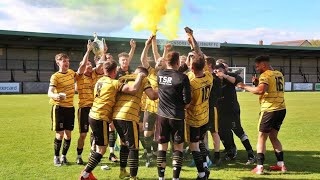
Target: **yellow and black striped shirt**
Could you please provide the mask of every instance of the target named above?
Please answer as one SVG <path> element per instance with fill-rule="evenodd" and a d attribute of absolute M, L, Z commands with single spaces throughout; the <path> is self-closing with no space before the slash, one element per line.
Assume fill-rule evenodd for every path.
<path fill-rule="evenodd" d="M 260 96 L 261 112 L 269 112 L 281 110 L 286 108 L 285 104 L 284 95 L 284 77 L 282 73 L 278 71 L 274 70 L 268 70 L 266 71 L 260 75 L 259 80 L 259 84 L 266 84 L 268 85 L 268 89 L 264 94 Z"/>
<path fill-rule="evenodd" d="M 155 69 L 150 66 L 149 65 L 148 72 L 148 77 L 147 77 L 150 83 L 152 88 L 154 89 L 158 88 L 157 77 L 157 75 Z M 151 100 L 147 97 L 146 101 L 145 110 L 146 110 L 152 113 L 157 113 L 158 111 L 158 107 L 159 99 L 155 100 Z"/>
<path fill-rule="evenodd" d="M 120 92 L 124 84 L 122 84 L 117 80 L 112 79 L 109 77 L 105 76 L 100 78 L 97 82 L 95 86 L 94 93 L 94 101 L 89 114 L 90 117 L 97 120 L 101 120 L 110 122 L 112 120 L 112 116 L 113 108 L 116 102 L 116 96 L 119 90 Z"/>
<path fill-rule="evenodd" d="M 97 81 L 99 77 L 99 76 L 94 69 L 91 75 L 92 76 L 86 76 L 85 74 L 81 74 L 81 75 L 76 74 L 76 79 L 77 89 L 79 97 L 79 102 L 78 104 L 80 108 L 87 107 L 91 107 L 93 103 L 94 99 L 94 90 L 95 84 Z"/>
<path fill-rule="evenodd" d="M 191 90 L 191 101 L 187 109 L 186 114 L 186 124 L 187 124 L 193 127 L 200 127 L 208 123 L 209 117 L 209 98 L 211 90 L 213 83 L 213 77 L 211 73 L 207 71 L 205 71 L 203 77 L 195 77 L 194 73 L 192 72 L 188 72 L 187 74 L 189 78 L 190 82 Z"/>
<path fill-rule="evenodd" d="M 66 95 L 66 99 L 58 101 L 55 100 L 51 98 L 50 99 L 49 103 L 53 105 L 58 105 L 64 107 L 73 107 L 73 99 L 75 92 L 75 74 L 76 74 L 73 70 L 69 69 L 68 69 L 66 73 L 57 72 L 52 75 L 50 79 L 50 86 L 52 86 L 56 88 L 54 93 L 65 93 Z"/>
<path fill-rule="evenodd" d="M 138 90 L 135 94 L 119 93 L 116 99 L 116 103 L 113 110 L 113 119 L 130 121 L 134 121 L 138 123 L 140 118 L 139 114 L 140 112 L 140 106 L 141 100 L 144 90 L 145 90 L 152 87 L 151 86 L 147 78 L 143 78 L 141 85 Z M 126 84 L 130 85 L 134 84 L 135 80 L 137 76 L 136 74 L 132 74 L 130 75 L 126 75 L 119 78 L 119 80 L 122 84 Z"/>
<path fill-rule="evenodd" d="M 144 92 L 141 99 L 140 108 L 141 106 L 141 111 L 145 111 L 146 107 L 146 102 L 147 96 Z"/>

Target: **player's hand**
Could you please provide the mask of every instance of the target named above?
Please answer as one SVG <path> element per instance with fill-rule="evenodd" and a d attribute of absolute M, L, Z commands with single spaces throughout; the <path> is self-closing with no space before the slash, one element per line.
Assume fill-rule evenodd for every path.
<path fill-rule="evenodd" d="M 58 94 L 53 94 L 52 96 L 52 100 L 53 99 L 57 101 L 60 101 L 60 95 Z"/>
<path fill-rule="evenodd" d="M 147 76 L 145 73 L 141 72 L 139 72 L 138 74 L 138 78 L 139 77 L 143 78 Z"/>
<path fill-rule="evenodd" d="M 259 81 L 259 80 L 256 75 L 253 75 L 252 78 L 252 83 Z"/>
<path fill-rule="evenodd" d="M 91 41 L 89 39 L 87 45 L 87 50 L 88 52 L 92 51 L 93 47 L 93 45 Z"/>
<path fill-rule="evenodd" d="M 168 52 L 172 47 L 173 46 L 169 43 L 167 43 L 164 47 Z"/>
<path fill-rule="evenodd" d="M 104 43 L 104 53 L 105 55 L 108 49 L 108 47 L 106 43 Z"/>
<path fill-rule="evenodd" d="M 236 87 L 243 89 L 244 89 L 245 84 L 243 82 L 239 82 Z"/>
<path fill-rule="evenodd" d="M 145 45 L 146 46 L 147 46 L 151 45 L 152 39 L 156 36 L 151 35 L 153 36 L 151 36 L 146 40 Z"/>
<path fill-rule="evenodd" d="M 135 48 L 136 46 L 136 42 L 132 39 L 131 38 L 130 43 L 131 48 Z"/>

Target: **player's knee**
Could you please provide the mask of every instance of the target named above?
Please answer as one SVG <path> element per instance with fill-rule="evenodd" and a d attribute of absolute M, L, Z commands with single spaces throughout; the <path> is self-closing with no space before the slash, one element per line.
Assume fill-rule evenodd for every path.
<path fill-rule="evenodd" d="M 278 137 L 271 134 L 270 134 L 269 138 L 271 142 L 273 142 L 278 141 Z"/>
<path fill-rule="evenodd" d="M 149 137 L 153 135 L 153 131 L 144 131 L 144 135 L 145 137 Z"/>
<path fill-rule="evenodd" d="M 199 147 L 199 143 L 189 143 L 189 147 L 191 151 L 200 151 Z"/>
<path fill-rule="evenodd" d="M 102 155 L 104 155 L 106 151 L 106 146 L 97 146 L 97 148 L 96 152 L 97 152 Z"/>
<path fill-rule="evenodd" d="M 183 143 L 177 144 L 174 143 L 174 150 L 181 151 L 182 153 L 183 149 Z"/>
<path fill-rule="evenodd" d="M 78 137 L 82 140 L 86 140 L 85 139 L 87 135 L 87 133 L 80 133 L 80 137 Z"/>
<path fill-rule="evenodd" d="M 60 132 L 56 132 L 56 139 L 61 140 L 62 140 L 64 136 L 64 132 L 62 131 L 58 131 Z"/>

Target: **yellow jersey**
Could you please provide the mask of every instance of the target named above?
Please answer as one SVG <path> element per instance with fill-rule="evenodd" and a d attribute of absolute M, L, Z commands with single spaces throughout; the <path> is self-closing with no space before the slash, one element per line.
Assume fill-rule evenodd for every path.
<path fill-rule="evenodd" d="M 94 99 L 94 88 L 96 81 L 97 83 L 98 78 L 100 78 L 96 71 L 94 70 L 91 75 L 92 76 L 86 76 L 85 74 L 81 74 L 81 75 L 76 74 L 76 81 L 79 100 L 79 102 L 78 104 L 80 108 L 87 107 L 91 107 L 93 103 Z"/>
<path fill-rule="evenodd" d="M 142 95 L 145 89 L 151 88 L 151 86 L 147 78 L 143 78 L 141 85 L 138 90 L 135 94 L 119 93 L 118 94 L 116 99 L 116 103 L 113 110 L 113 119 L 129 121 L 134 121 L 138 123 L 140 118 L 139 114 L 140 112 L 140 106 Z M 130 85 L 134 84 L 135 80 L 137 76 L 136 74 L 132 74 L 130 75 L 126 75 L 119 78 L 119 82 Z"/>
<path fill-rule="evenodd" d="M 145 111 L 146 107 L 146 102 L 147 96 L 144 92 L 141 99 L 141 101 L 140 105 L 141 109 L 140 107 L 141 111 Z"/>
<path fill-rule="evenodd" d="M 187 124 L 193 127 L 200 127 L 208 123 L 209 117 L 209 98 L 213 83 L 213 77 L 211 73 L 207 71 L 205 71 L 203 77 L 195 77 L 194 73 L 192 72 L 188 72 L 187 75 L 189 77 L 191 90 L 191 101 L 186 111 L 186 124 Z"/>
<path fill-rule="evenodd" d="M 282 73 L 278 71 L 274 70 L 267 70 L 260 75 L 259 80 L 259 84 L 266 84 L 268 85 L 268 89 L 264 94 L 260 96 L 261 112 L 269 112 L 281 110 L 286 108 L 285 104 L 284 95 L 284 77 Z"/>
<path fill-rule="evenodd" d="M 149 65 L 148 71 L 148 75 L 147 77 L 150 83 L 152 88 L 154 89 L 158 88 L 157 77 L 157 75 L 155 69 L 150 66 Z M 158 107 L 159 99 L 155 100 L 151 100 L 147 97 L 146 101 L 145 110 L 147 110 L 149 112 L 153 113 L 157 113 L 158 111 Z"/>
<path fill-rule="evenodd" d="M 104 76 L 99 79 L 96 84 L 94 90 L 94 101 L 89 114 L 90 117 L 96 120 L 101 120 L 110 122 L 112 120 L 112 116 L 113 108 L 115 104 L 117 92 L 122 90 L 123 85 L 117 80 L 111 79 L 110 77 L 106 76 Z"/>
<path fill-rule="evenodd" d="M 58 105 L 62 107 L 73 107 L 73 100 L 75 92 L 75 74 L 76 74 L 73 70 L 69 69 L 68 69 L 66 73 L 57 72 L 52 75 L 50 79 L 50 86 L 52 86 L 56 88 L 54 92 L 55 93 L 64 93 L 66 94 L 66 98 L 63 100 L 57 101 L 51 98 L 50 99 L 49 103 L 53 105 Z"/>

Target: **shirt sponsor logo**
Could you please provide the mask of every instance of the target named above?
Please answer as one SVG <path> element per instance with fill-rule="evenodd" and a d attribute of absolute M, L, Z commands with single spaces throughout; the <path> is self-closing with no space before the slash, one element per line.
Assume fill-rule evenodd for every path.
<path fill-rule="evenodd" d="M 159 84 L 166 85 L 172 85 L 172 77 L 163 76 L 159 76 Z"/>

